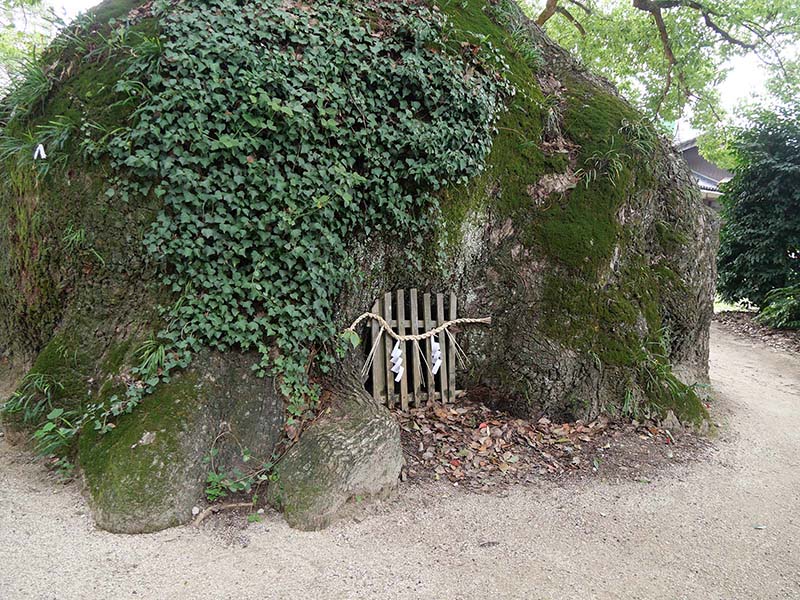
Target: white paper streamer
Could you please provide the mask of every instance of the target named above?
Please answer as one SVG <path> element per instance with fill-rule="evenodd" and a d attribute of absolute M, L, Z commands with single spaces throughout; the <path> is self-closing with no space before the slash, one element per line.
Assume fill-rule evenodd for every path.
<path fill-rule="evenodd" d="M 391 353 L 391 362 L 392 364 L 391 371 L 396 374 L 395 378 L 395 382 L 399 382 L 401 380 L 404 370 L 402 355 L 401 343 L 397 341 Z"/>
<path fill-rule="evenodd" d="M 441 347 L 439 343 L 434 336 L 431 340 L 431 364 L 433 365 L 431 371 L 433 375 L 437 374 L 440 368 L 442 363 L 441 354 Z"/>

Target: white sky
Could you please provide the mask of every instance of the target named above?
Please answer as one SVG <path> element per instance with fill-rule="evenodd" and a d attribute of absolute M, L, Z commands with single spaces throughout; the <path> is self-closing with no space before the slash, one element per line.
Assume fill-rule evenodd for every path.
<path fill-rule="evenodd" d="M 98 4 L 99 4 L 99 0 L 49 0 L 49 4 L 55 8 L 60 15 L 71 19 L 81 12 Z"/>
<path fill-rule="evenodd" d="M 731 71 L 726 79 L 719 87 L 724 108 L 730 111 L 741 101 L 764 92 L 767 75 L 764 66 L 754 54 L 735 58 L 730 63 Z M 100 0 L 48 0 L 58 14 L 67 20 L 73 18 L 79 13 L 98 4 Z"/>

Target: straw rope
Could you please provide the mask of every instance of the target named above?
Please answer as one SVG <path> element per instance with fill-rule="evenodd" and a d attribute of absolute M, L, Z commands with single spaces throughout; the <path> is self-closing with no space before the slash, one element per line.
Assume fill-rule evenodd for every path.
<path fill-rule="evenodd" d="M 374 319 L 382 326 L 376 337 L 362 369 L 362 378 L 366 377 L 374 357 L 381 338 L 384 332 L 394 339 L 399 342 L 412 341 L 416 350 L 422 358 L 426 365 L 430 369 L 424 353 L 417 342 L 437 335 L 444 331 L 452 342 L 456 355 L 461 363 L 464 364 L 464 353 L 460 346 L 456 343 L 455 338 L 448 328 L 452 326 L 464 324 L 491 324 L 491 318 L 459 318 L 445 322 L 430 331 L 421 334 L 407 335 L 401 335 L 394 332 L 388 322 L 380 315 L 369 312 L 361 315 L 345 330 L 354 332 L 358 325 L 366 319 Z"/>
<path fill-rule="evenodd" d="M 445 322 L 430 331 L 421 334 L 405 335 L 401 335 L 393 331 L 390 325 L 384 318 L 377 314 L 373 313 L 364 313 L 356 319 L 346 331 L 351 331 L 355 332 L 356 327 L 364 320 L 370 318 L 377 321 L 390 337 L 398 341 L 420 341 L 436 335 L 452 326 L 467 324 L 491 324 L 491 317 L 479 318 L 459 318 Z"/>

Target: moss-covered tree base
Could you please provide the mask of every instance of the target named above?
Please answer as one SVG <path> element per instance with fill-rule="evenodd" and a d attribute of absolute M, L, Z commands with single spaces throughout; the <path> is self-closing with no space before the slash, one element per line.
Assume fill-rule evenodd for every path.
<path fill-rule="evenodd" d="M 232 353 L 227 355 L 211 354 L 200 357 L 193 367 L 170 382 L 159 386 L 153 395 L 131 414 L 123 416 L 112 431 L 101 435 L 89 428 L 80 438 L 78 458 L 95 518 L 100 527 L 117 533 L 138 533 L 154 531 L 188 522 L 192 516 L 191 509 L 201 499 L 211 465 L 206 459 L 214 447 L 214 463 L 228 470 L 238 468 L 245 469 L 243 451 L 267 462 L 282 435 L 284 416 L 283 400 L 275 393 L 269 382 L 254 376 L 249 368 L 253 357 Z"/>
<path fill-rule="evenodd" d="M 688 170 L 666 142 L 605 82 L 589 74 L 507 0 L 435 2 L 451 21 L 442 46 L 486 61 L 487 74 L 504 61 L 501 74 L 516 91 L 498 117 L 485 167 L 465 184 L 424 191 L 430 213 L 385 235 L 347 229 L 345 255 L 358 266 L 334 288 L 326 277 L 315 278 L 317 288 L 281 296 L 241 296 L 239 286 L 265 291 L 252 273 L 276 272 L 289 283 L 305 280 L 319 252 L 327 253 L 324 218 L 308 247 L 292 242 L 297 223 L 329 202 L 355 203 L 354 224 L 362 207 L 348 189 L 363 178 L 376 177 L 358 157 L 348 156 L 338 168 L 318 173 L 313 152 L 336 152 L 335 134 L 318 148 L 303 149 L 309 168 L 276 162 L 273 172 L 322 178 L 319 198 L 298 197 L 277 177 L 275 194 L 256 192 L 251 202 L 287 202 L 268 207 L 287 230 L 283 254 L 265 243 L 279 225 L 247 221 L 248 201 L 234 205 L 225 196 L 249 191 L 245 175 L 226 186 L 208 180 L 209 201 L 196 213 L 182 213 L 181 239 L 148 237 L 155 223 L 177 218 L 157 182 L 178 158 L 204 158 L 186 142 L 147 159 L 147 169 L 127 172 L 126 142 L 116 146 L 119 168 L 82 151 L 102 145 L 102 137 L 165 115 L 141 110 L 140 85 L 116 87 L 123 59 L 142 51 L 161 61 L 165 37 L 147 2 L 107 0 L 96 13 L 99 21 L 80 34 L 90 40 L 80 54 L 72 42 L 50 49 L 47 88 L 36 102 L 3 123 L 4 146 L 20 143 L 20 151 L 2 164 L 6 176 L 0 188 L 0 357 L 31 366 L 30 375 L 58 385 L 32 394 L 46 409 L 14 427 L 36 429 L 52 408 L 86 414 L 163 372 L 142 376 L 142 344 L 175 322 L 189 295 L 203 307 L 203 340 L 184 326 L 168 332 L 191 348 L 214 342 L 224 353 L 196 355 L 191 367 L 158 384 L 133 412 L 109 420 L 115 426 L 102 434 L 89 419 L 72 446 L 59 450 L 81 468 L 98 523 L 114 532 L 152 531 L 188 520 L 209 468 L 202 460 L 226 427 L 236 435 L 223 441 L 219 461 L 232 468 L 245 449 L 267 461 L 282 430 L 285 400 L 276 389 L 295 389 L 284 379 L 258 379 L 249 368 L 253 363 L 293 366 L 294 381 L 320 382 L 322 361 L 293 362 L 278 352 L 280 335 L 319 341 L 319 332 L 343 329 L 385 292 L 402 287 L 457 294 L 460 314 L 492 318 L 492 327 L 466 329 L 458 338 L 467 355 L 467 368 L 458 372 L 459 388 L 484 390 L 519 414 L 557 419 L 590 418 L 602 412 L 657 418 L 673 413 L 682 421 L 701 424 L 707 413 L 690 385 L 707 379 L 708 332 L 712 311 L 716 223 L 699 199 Z M 383 494 L 394 486 L 402 459 L 397 428 L 386 410 L 371 403 L 352 375 L 339 375 L 322 399 L 324 411 L 280 462 L 269 496 L 295 526 L 314 529 L 328 524 L 348 498 Z M 247 174 L 266 158 L 249 150 L 254 134 L 263 144 L 293 128 L 295 110 L 323 117 L 320 128 L 344 127 L 311 81 L 293 109 L 275 101 L 242 117 L 220 90 L 211 94 L 221 107 L 201 122 L 191 109 L 168 118 L 202 128 L 200 138 L 239 154 L 213 171 L 226 178 L 229 165 Z M 234 287 L 206 272 L 204 288 L 191 278 L 166 290 L 161 286 L 186 255 L 196 261 L 207 252 L 227 272 Z M 407 165 L 441 165 L 453 158 L 421 134 L 406 145 L 390 145 Z M 74 123 L 61 146 L 48 142 L 49 171 L 32 162 L 28 142 L 54 123 Z M 404 98 L 403 118 L 412 131 L 429 131 L 431 118 L 418 99 Z M 431 91 L 424 73 L 409 87 L 407 65 L 388 57 L 385 77 L 399 77 L 397 89 Z M 202 81 L 225 91 L 224 77 L 249 84 L 225 55 Z M 293 309 L 336 296 L 335 327 Z M 401 172 L 390 196 L 362 201 L 404 205 L 417 190 Z M 356 105 L 351 127 L 397 129 Z M 94 48 L 114 27 L 137 39 L 137 52 L 120 43 Z M 314 5 L 288 2 L 282 8 L 315 28 Z M 243 99 L 269 97 L 286 82 L 258 79 L 260 88 Z M 260 352 L 258 358 L 234 352 L 243 338 Z M 300 60 L 315 54 L 305 47 L 274 59 Z M 267 116 L 277 131 L 245 133 Z M 373 27 L 373 3 L 364 3 L 362 27 Z M 205 9 L 187 2 L 164 5 L 171 11 Z M 163 260 L 172 241 L 189 253 Z M 261 60 L 249 43 L 240 63 Z M 307 397 L 291 397 L 293 411 L 302 413 Z M 318 357 L 331 348 L 318 344 L 302 357 Z M 104 23 L 138 6 L 131 19 Z M 271 322 L 269 313 L 293 315 L 289 321 Z M 239 5 L 230 4 L 225 12 L 238 19 Z M 347 50 L 314 48 L 319 56 Z M 349 85 L 336 83 L 337 94 L 349 94 Z M 198 87 L 196 100 L 205 102 L 210 95 Z M 492 131 L 491 121 L 482 121 L 480 131 Z"/>
<path fill-rule="evenodd" d="M 442 5 L 457 23 L 506 49 L 512 76 L 526 92 L 517 95 L 501 122 L 485 174 L 462 188 L 448 190 L 443 200 L 444 219 L 439 236 L 449 255 L 442 277 L 432 285 L 458 291 L 461 314 L 492 316 L 492 327 L 469 329 L 461 336 L 471 364 L 461 377 L 463 386 L 487 388 L 517 413 L 533 416 L 545 414 L 557 419 L 591 418 L 602 411 L 660 418 L 672 410 L 682 420 L 698 424 L 708 416 L 691 385 L 708 381 L 708 339 L 715 279 L 716 218 L 700 201 L 688 170 L 669 145 L 607 83 L 592 76 L 555 45 L 510 2 L 485 3 L 475 0 Z M 518 40 L 510 39 L 508 30 L 524 31 L 542 56 L 542 66 L 531 70 Z"/>

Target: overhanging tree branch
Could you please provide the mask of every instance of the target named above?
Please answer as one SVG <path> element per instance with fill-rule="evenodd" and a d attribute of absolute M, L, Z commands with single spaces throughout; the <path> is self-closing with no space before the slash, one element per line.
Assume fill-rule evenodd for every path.
<path fill-rule="evenodd" d="M 633 0 L 633 6 L 638 9 L 650 13 L 656 25 L 663 50 L 668 63 L 665 85 L 662 92 L 657 108 L 657 112 L 660 110 L 673 84 L 673 71 L 677 71 L 678 80 L 684 93 L 688 95 L 689 91 L 685 81 L 685 76 L 682 70 L 678 67 L 678 62 L 674 53 L 668 32 L 659 3 L 653 0 Z"/>
<path fill-rule="evenodd" d="M 683 95 L 689 98 L 694 90 L 688 86 L 686 68 L 693 60 L 689 55 L 678 60 L 675 43 L 681 40 L 673 40 L 665 18 L 670 10 L 680 11 L 680 14 L 695 14 L 704 25 L 698 25 L 699 29 L 708 31 L 710 36 L 718 38 L 719 42 L 749 52 L 755 52 L 764 63 L 777 68 L 788 78 L 787 69 L 783 63 L 779 38 L 794 28 L 788 25 L 782 25 L 788 31 L 782 31 L 776 26 L 770 27 L 752 19 L 749 14 L 734 6 L 723 9 L 708 0 L 631 0 L 632 7 L 650 15 L 656 27 L 666 63 L 664 87 L 658 105 L 660 109 L 674 86 L 678 85 Z M 556 14 L 563 16 L 584 37 L 591 33 L 589 25 L 576 18 L 577 10 L 587 15 L 594 15 L 595 6 L 592 0 L 547 0 L 544 8 L 535 20 L 538 25 L 543 26 Z M 770 24 L 775 21 L 772 17 L 765 16 L 765 23 Z M 786 19 L 781 19 L 779 23 L 785 23 Z"/>
<path fill-rule="evenodd" d="M 559 14 L 563 15 L 571 24 L 573 24 L 582 36 L 586 36 L 586 31 L 582 24 L 564 7 L 558 6 L 556 10 Z"/>
<path fill-rule="evenodd" d="M 638 2 L 634 0 L 633 5 L 634 7 L 648 12 L 652 12 L 651 8 L 657 8 L 661 10 L 676 8 L 690 8 L 699 12 L 702 16 L 707 27 L 716 33 L 728 43 L 739 46 L 746 49 L 751 49 L 755 48 L 755 44 L 743 41 L 737 38 L 730 32 L 718 25 L 713 17 L 722 15 L 701 3 L 694 0 L 649 0 L 645 3 Z M 649 5 L 643 9 L 642 4 Z"/>
<path fill-rule="evenodd" d="M 558 0 L 547 0 L 546 6 L 536 19 L 537 25 L 542 26 L 551 18 L 556 14 L 560 14 L 566 18 L 579 32 L 582 36 L 586 36 L 587 32 L 579 20 L 575 18 L 573 14 L 566 8 L 560 5 Z M 585 4 L 579 0 L 566 0 L 583 11 L 588 15 L 592 14 L 591 9 Z"/>
<path fill-rule="evenodd" d="M 556 13 L 558 6 L 558 0 L 547 0 L 545 7 L 536 20 L 536 25 L 542 26 Z"/>
<path fill-rule="evenodd" d="M 759 39 L 775 57 L 777 65 L 784 77 L 788 78 L 789 75 L 784 62 L 779 52 L 770 41 L 767 36 L 757 24 L 745 22 L 742 25 L 759 38 Z M 764 62 L 769 65 L 776 66 L 764 58 L 756 51 L 756 55 Z"/>
<path fill-rule="evenodd" d="M 588 6 L 584 3 L 579 0 L 568 0 L 569 3 L 583 10 L 586 15 L 592 15 L 594 10 Z"/>

